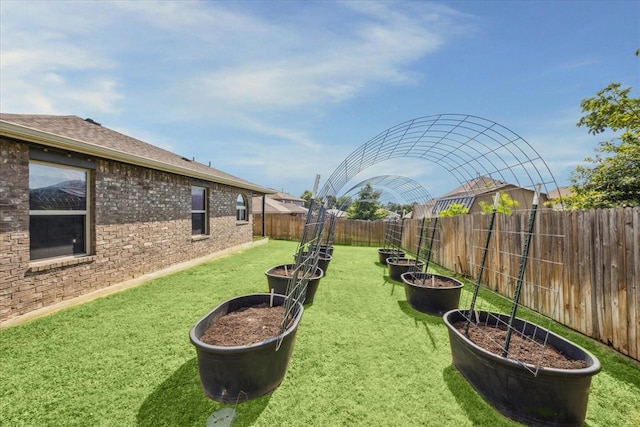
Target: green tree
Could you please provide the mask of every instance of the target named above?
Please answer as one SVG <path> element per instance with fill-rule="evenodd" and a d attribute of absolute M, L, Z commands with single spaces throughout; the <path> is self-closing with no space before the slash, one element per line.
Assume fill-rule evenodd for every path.
<path fill-rule="evenodd" d="M 309 208 L 310 204 L 310 202 L 313 196 L 311 191 L 307 190 L 305 190 L 300 197 L 301 198 L 305 200 L 305 205 L 303 205 L 307 208 Z"/>
<path fill-rule="evenodd" d="M 351 204 L 347 211 L 347 218 L 351 219 L 372 220 L 381 219 L 386 217 L 386 212 L 383 210 L 379 200 L 381 193 L 374 190 L 370 183 L 361 188 L 358 194 L 358 198 Z"/>
<path fill-rule="evenodd" d="M 588 127 L 588 133 L 595 135 L 608 131 L 619 132 L 619 136 L 599 143 L 595 157 L 585 159 L 590 165 L 576 167 L 571 176 L 572 188 L 572 195 L 563 200 L 566 207 L 580 209 L 640 206 L 640 98 L 631 98 L 629 95 L 631 88 L 622 89 L 620 83 L 613 83 L 599 91 L 595 97 L 584 99 L 581 104 L 584 115 L 576 125 Z"/>
<path fill-rule="evenodd" d="M 348 210 L 348 209 L 352 203 L 352 198 L 349 196 L 341 196 L 336 199 L 336 204 L 335 202 L 336 208 L 337 208 L 344 211 Z"/>
<path fill-rule="evenodd" d="M 469 212 L 469 209 L 464 207 L 464 203 L 452 203 L 448 208 L 439 212 L 439 216 L 442 217 L 451 217 L 459 215 L 466 214 Z"/>
<path fill-rule="evenodd" d="M 513 209 L 517 207 L 519 203 L 511 198 L 508 193 L 500 192 L 500 196 L 496 210 L 496 212 L 501 214 L 510 215 L 513 213 Z M 493 209 L 493 204 L 487 203 L 481 200 L 480 204 L 481 210 L 483 214 L 488 214 L 492 213 Z"/>

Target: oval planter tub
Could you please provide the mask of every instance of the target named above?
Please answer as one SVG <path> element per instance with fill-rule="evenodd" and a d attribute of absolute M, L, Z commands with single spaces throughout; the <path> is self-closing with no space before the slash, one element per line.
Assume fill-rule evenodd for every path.
<path fill-rule="evenodd" d="M 424 262 L 409 258 L 399 258 L 389 257 L 386 261 L 388 267 L 389 273 L 389 277 L 394 280 L 401 282 L 402 280 L 401 275 L 404 273 L 413 271 L 417 272 L 421 271 L 424 266 Z"/>
<path fill-rule="evenodd" d="M 562 369 L 539 367 L 535 376 L 535 368 L 494 354 L 475 344 L 453 326 L 454 322 L 466 320 L 461 310 L 451 310 L 442 317 L 448 328 L 453 364 L 476 390 L 493 406 L 504 415 L 527 425 L 554 426 L 583 426 L 586 414 L 591 378 L 600 371 L 600 361 L 586 350 L 549 331 L 547 343 L 574 360 L 584 360 L 587 367 L 579 369 Z M 548 330 L 516 318 L 513 325 L 518 330 L 525 328 L 524 334 L 544 339 Z M 507 323 L 509 316 L 497 313 L 477 312 L 481 323 L 490 316 L 496 316 Z"/>
<path fill-rule="evenodd" d="M 324 253 L 320 252 L 318 259 L 318 267 L 321 268 L 325 276 L 327 273 L 327 269 L 328 271 L 329 264 L 332 259 L 332 255 L 327 254 L 329 253 Z"/>
<path fill-rule="evenodd" d="M 408 272 L 401 275 L 402 282 L 404 283 L 405 294 L 408 304 L 416 310 L 425 313 L 436 315 L 441 315 L 450 310 L 458 308 L 461 291 L 463 287 L 462 282 L 450 277 L 422 272 Z M 431 287 L 432 278 L 441 281 L 449 282 L 449 286 L 445 287 Z M 421 282 L 415 285 L 414 281 Z"/>
<path fill-rule="evenodd" d="M 319 252 L 322 254 L 324 254 L 332 256 L 334 248 L 333 246 L 321 245 L 319 245 Z M 311 249 L 315 249 L 315 246 L 311 246 Z"/>
<path fill-rule="evenodd" d="M 378 250 L 378 262 L 382 265 L 387 265 L 387 258 L 394 257 L 403 258 L 405 257 L 405 253 L 403 251 L 394 249 L 389 249 L 381 248 L 379 249 Z"/>
<path fill-rule="evenodd" d="M 294 270 L 295 264 L 287 264 L 273 267 L 265 272 L 267 279 L 269 292 L 273 289 L 276 294 L 286 295 L 290 276 L 279 275 L 274 273 L 277 269 L 286 267 L 290 271 Z M 317 267 L 315 276 L 308 279 L 306 293 L 303 302 L 305 304 L 312 303 L 318 288 L 320 281 L 324 274 L 321 268 Z"/>
<path fill-rule="evenodd" d="M 271 294 L 251 294 L 230 299 L 220 304 L 196 323 L 190 332 L 190 339 L 196 350 L 201 383 L 205 394 L 212 400 L 227 403 L 238 403 L 267 394 L 278 387 L 286 374 L 293 349 L 298 325 L 303 313 L 303 306 L 299 302 L 293 311 L 295 314 L 290 327 L 282 334 L 261 342 L 243 346 L 217 346 L 204 343 L 200 339 L 213 320 L 226 314 L 244 308 L 270 302 Z M 273 298 L 273 305 L 284 305 L 285 296 L 275 294 Z M 278 338 L 282 338 L 281 345 L 276 352 Z"/>
<path fill-rule="evenodd" d="M 326 277 L 329 264 L 332 259 L 332 255 L 330 255 L 319 250 L 318 255 L 318 260 L 317 267 L 321 268 L 323 272 L 323 275 Z M 306 257 L 308 256 L 308 252 L 304 252 L 302 257 Z M 295 256 L 294 254 L 294 258 L 295 260 Z"/>

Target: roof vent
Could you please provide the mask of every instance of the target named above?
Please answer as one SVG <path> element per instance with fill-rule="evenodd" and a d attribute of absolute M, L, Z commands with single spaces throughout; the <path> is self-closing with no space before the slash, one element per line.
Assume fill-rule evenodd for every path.
<path fill-rule="evenodd" d="M 96 125 L 101 126 L 101 124 L 97 122 L 90 118 L 86 118 L 85 121 L 92 124 Z"/>

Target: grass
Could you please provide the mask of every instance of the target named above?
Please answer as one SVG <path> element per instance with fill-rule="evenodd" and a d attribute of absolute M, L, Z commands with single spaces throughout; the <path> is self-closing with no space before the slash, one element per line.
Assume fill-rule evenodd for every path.
<path fill-rule="evenodd" d="M 0 426 L 204 426 L 209 415 L 225 405 L 207 399 L 201 391 L 194 349 L 187 336 L 194 323 L 222 300 L 238 295 L 266 291 L 265 271 L 273 266 L 290 262 L 296 243 L 272 241 L 267 244 L 181 272 L 151 281 L 138 287 L 11 328 L 0 330 Z M 289 370 L 281 386 L 268 396 L 236 405 L 237 415 L 234 426 L 508 426 L 517 424 L 501 416 L 479 396 L 451 364 L 447 330 L 440 318 L 413 311 L 406 303 L 402 285 L 384 278 L 385 270 L 376 264 L 376 248 L 338 246 L 312 305 L 305 308 Z M 587 415 L 587 426 L 640 426 L 640 365 L 595 342 L 559 326 L 553 330 L 595 353 L 604 367 L 593 379 Z"/>

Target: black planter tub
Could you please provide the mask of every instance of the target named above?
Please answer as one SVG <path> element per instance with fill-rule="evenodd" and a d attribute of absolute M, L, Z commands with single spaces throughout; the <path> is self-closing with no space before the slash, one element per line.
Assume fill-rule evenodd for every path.
<path fill-rule="evenodd" d="M 378 253 L 379 263 L 383 265 L 387 265 L 387 258 L 392 257 L 404 258 L 405 257 L 405 253 L 404 252 L 400 250 L 392 249 L 380 248 L 382 249 L 378 249 Z"/>
<path fill-rule="evenodd" d="M 290 277 L 285 275 L 276 274 L 274 273 L 277 269 L 286 267 L 289 271 L 293 271 L 295 264 L 287 264 L 273 267 L 265 272 L 268 283 L 268 291 L 270 292 L 272 288 L 276 294 L 287 295 L 287 287 Z M 306 293 L 303 302 L 305 304 L 312 303 L 318 288 L 320 281 L 324 274 L 321 268 L 317 267 L 315 276 L 308 279 Z"/>
<path fill-rule="evenodd" d="M 318 262 L 317 267 L 321 268 L 323 272 L 323 275 L 326 277 L 329 264 L 332 259 L 332 256 L 324 252 L 320 251 L 318 253 Z M 308 252 L 303 252 L 303 257 L 305 257 L 309 256 Z M 294 254 L 294 258 L 295 260 L 295 256 Z"/>
<path fill-rule="evenodd" d="M 333 246 L 321 245 L 319 245 L 319 252 L 322 254 L 324 254 L 332 256 L 334 248 Z M 315 245 L 310 248 L 315 249 Z"/>
<path fill-rule="evenodd" d="M 386 261 L 388 268 L 390 278 L 397 281 L 402 281 L 401 274 L 412 271 L 420 272 L 424 266 L 424 262 L 417 260 L 409 258 L 399 257 L 389 257 Z"/>
<path fill-rule="evenodd" d="M 272 297 L 274 306 L 283 305 L 286 297 L 282 295 L 252 294 L 229 299 L 219 305 L 197 322 L 190 332 L 190 339 L 196 350 L 201 383 L 205 394 L 212 400 L 227 403 L 243 402 L 266 394 L 277 388 L 285 376 L 293 350 L 298 325 L 303 313 L 303 306 L 299 302 L 293 311 L 295 315 L 288 329 L 282 334 L 261 342 L 244 346 L 217 346 L 204 343 L 200 339 L 213 320 L 226 314 L 240 309 L 265 303 L 269 304 Z M 282 339 L 280 347 L 276 352 L 278 338 Z"/>
<path fill-rule="evenodd" d="M 402 274 L 401 277 L 404 286 L 407 303 L 416 310 L 425 313 L 436 315 L 441 315 L 450 310 L 458 308 L 461 291 L 463 287 L 462 282 L 450 277 L 422 272 L 408 272 Z M 439 286 L 435 287 L 431 285 L 434 279 L 442 284 L 442 282 L 446 282 L 447 286 Z M 414 283 L 417 280 L 418 284 Z"/>
<path fill-rule="evenodd" d="M 584 424 L 586 414 L 591 378 L 600 371 L 600 361 L 586 350 L 551 332 L 548 333 L 547 344 L 552 346 L 571 359 L 583 360 L 587 367 L 578 369 L 563 369 L 539 367 L 536 374 L 535 367 L 496 355 L 475 344 L 452 325 L 457 322 L 466 320 L 461 310 L 451 310 L 443 316 L 445 323 L 448 328 L 453 364 L 479 393 L 502 414 L 525 424 L 538 426 L 579 426 Z M 524 329 L 525 335 L 538 337 L 544 340 L 547 330 L 534 324 L 528 323 L 516 318 L 513 325 L 518 331 Z M 508 323 L 508 316 L 495 313 L 477 312 L 480 322 L 484 322 L 490 316 L 497 317 Z"/>
<path fill-rule="evenodd" d="M 320 252 L 319 254 L 318 261 L 318 267 L 321 268 L 325 276 L 327 273 L 327 269 L 328 271 L 329 264 L 332 259 L 332 255 Z"/>

